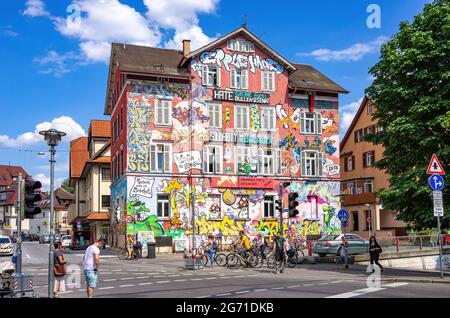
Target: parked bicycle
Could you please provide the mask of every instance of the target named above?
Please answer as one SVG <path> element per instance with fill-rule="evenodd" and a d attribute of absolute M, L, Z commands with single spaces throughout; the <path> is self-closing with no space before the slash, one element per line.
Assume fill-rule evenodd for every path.
<path fill-rule="evenodd" d="M 131 255 L 131 260 L 136 260 L 141 257 L 140 253 L 140 249 L 137 245 L 133 245 L 133 247 Z M 129 259 L 128 250 L 124 248 L 121 248 L 119 253 L 118 256 L 120 260 L 125 260 Z"/>

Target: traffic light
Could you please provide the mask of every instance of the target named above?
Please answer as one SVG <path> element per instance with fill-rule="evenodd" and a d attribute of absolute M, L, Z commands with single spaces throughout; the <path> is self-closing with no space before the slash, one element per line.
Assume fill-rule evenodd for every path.
<path fill-rule="evenodd" d="M 296 200 L 299 196 L 299 194 L 295 192 L 291 192 L 288 196 L 289 208 L 289 217 L 295 217 L 299 212 L 296 208 L 299 204 L 300 203 Z"/>
<path fill-rule="evenodd" d="M 35 206 L 35 202 L 41 201 L 41 196 L 36 190 L 41 188 L 42 186 L 41 182 L 37 181 L 29 180 L 25 180 L 23 190 L 24 188 L 23 195 L 23 203 L 24 219 L 31 219 L 37 214 L 41 213 L 41 209 Z"/>

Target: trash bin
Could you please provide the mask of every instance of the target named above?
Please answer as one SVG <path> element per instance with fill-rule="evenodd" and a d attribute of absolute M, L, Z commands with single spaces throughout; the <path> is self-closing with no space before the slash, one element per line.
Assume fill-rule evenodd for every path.
<path fill-rule="evenodd" d="M 147 258 L 156 258 L 156 243 L 154 242 L 147 242 Z"/>

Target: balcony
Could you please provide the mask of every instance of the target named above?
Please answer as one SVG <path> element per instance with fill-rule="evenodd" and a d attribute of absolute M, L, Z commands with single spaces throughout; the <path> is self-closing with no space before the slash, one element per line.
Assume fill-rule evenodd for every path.
<path fill-rule="evenodd" d="M 346 206 L 353 205 L 365 204 L 376 203 L 376 198 L 373 192 L 370 192 L 366 193 L 357 194 L 349 195 L 343 195 L 342 198 L 342 205 Z"/>

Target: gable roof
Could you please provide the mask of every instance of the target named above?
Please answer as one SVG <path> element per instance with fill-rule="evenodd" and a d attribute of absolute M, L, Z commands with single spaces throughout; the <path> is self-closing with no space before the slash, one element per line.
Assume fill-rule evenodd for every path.
<path fill-rule="evenodd" d="M 366 105 L 370 100 L 369 97 L 365 96 L 364 96 L 363 100 L 360 105 L 356 113 L 355 114 L 353 119 L 345 134 L 345 135 L 340 144 L 340 149 L 342 150 L 345 144 L 354 128 L 359 119 L 360 116 L 364 109 Z"/>
<path fill-rule="evenodd" d="M 13 182 L 13 178 L 17 178 L 19 173 L 21 173 L 23 178 L 25 178 L 29 176 L 27 172 L 20 166 L 0 165 L 0 186 L 8 186 L 12 184 Z"/>
<path fill-rule="evenodd" d="M 89 158 L 88 143 L 88 137 L 80 137 L 70 142 L 70 153 L 69 174 L 71 179 L 80 177 L 85 163 Z"/>
<path fill-rule="evenodd" d="M 89 128 L 88 133 L 90 137 L 104 137 L 108 138 L 111 137 L 111 125 L 110 120 L 91 120 Z"/>
<path fill-rule="evenodd" d="M 268 54 L 276 58 L 287 69 L 289 74 L 295 71 L 295 66 L 273 49 L 244 27 L 241 27 L 219 38 L 196 50 L 191 52 L 181 59 L 180 66 L 185 66 L 186 62 L 200 54 L 204 51 L 211 49 L 217 46 L 231 38 L 239 34 L 242 34 L 249 38 L 253 41 L 264 51 Z"/>
<path fill-rule="evenodd" d="M 332 92 L 342 93 L 346 94 L 350 92 L 339 85 L 310 65 L 293 63 L 296 69 L 293 73 L 289 75 L 289 86 L 294 88 L 298 88 L 308 90 L 316 90 Z"/>

